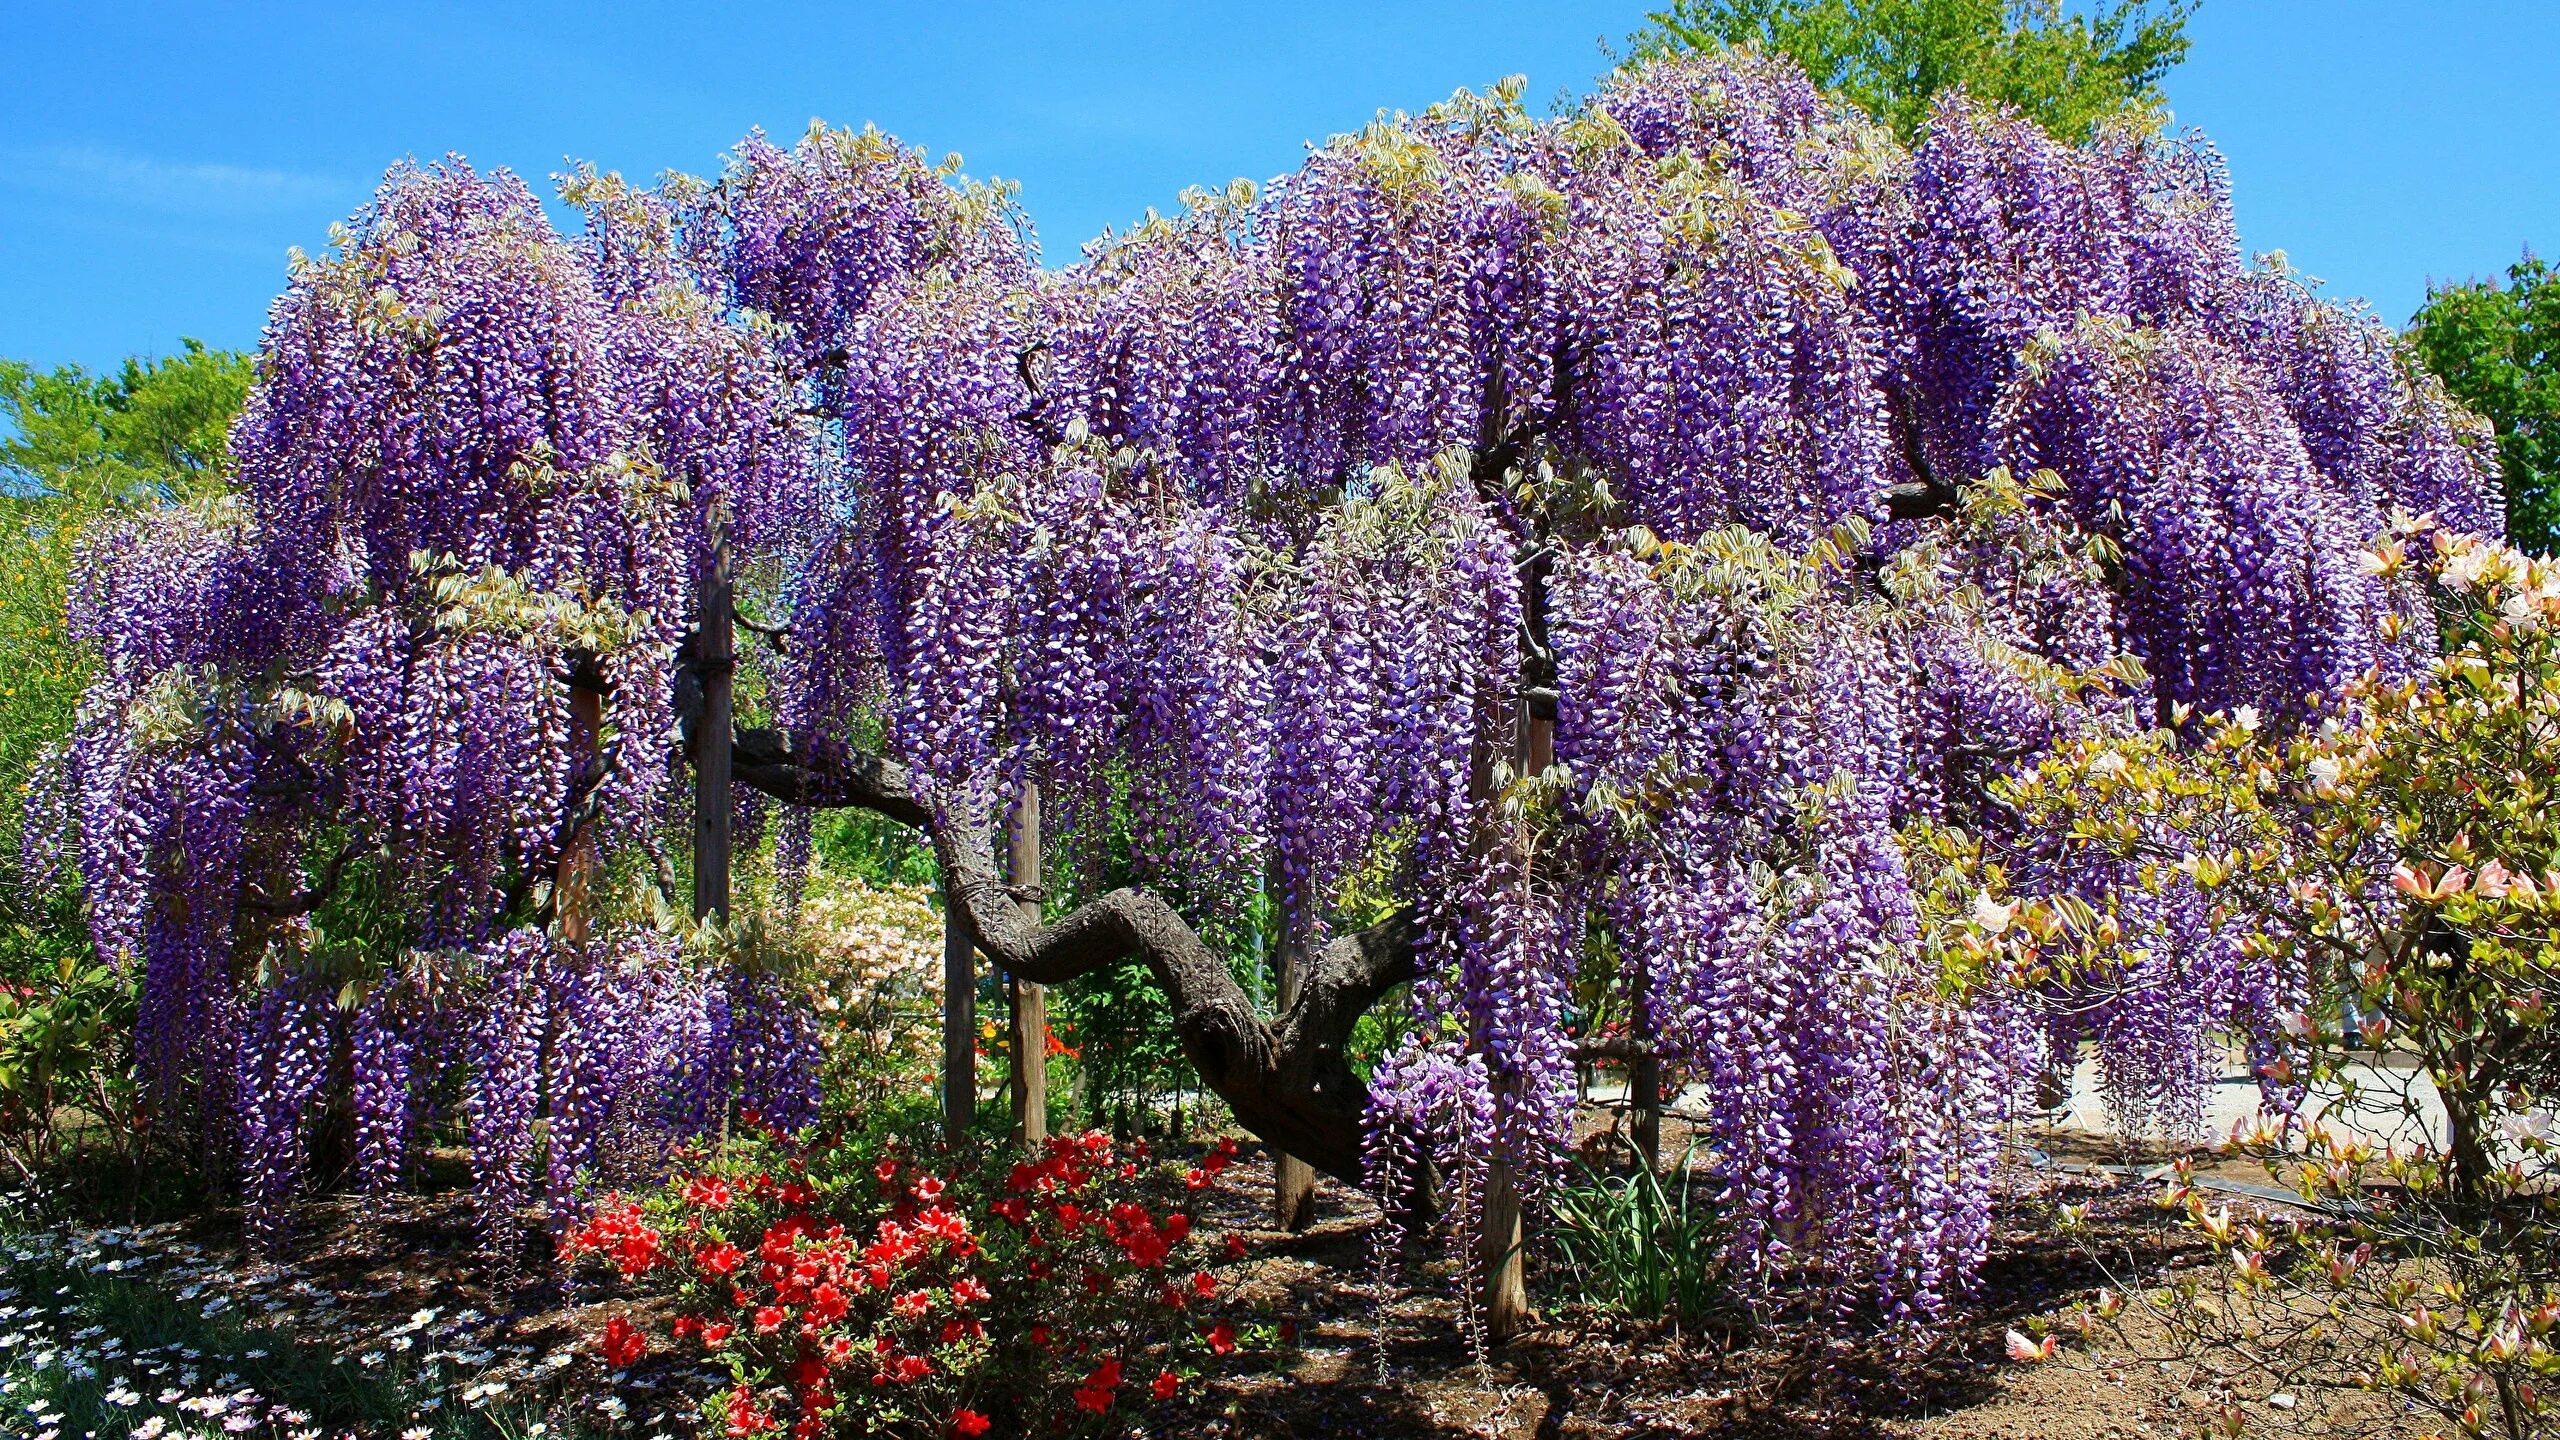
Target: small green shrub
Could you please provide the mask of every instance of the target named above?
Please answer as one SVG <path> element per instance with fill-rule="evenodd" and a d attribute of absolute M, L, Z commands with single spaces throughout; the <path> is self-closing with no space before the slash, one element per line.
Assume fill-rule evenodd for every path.
<path fill-rule="evenodd" d="M 1705 1188 L 1710 1182 L 1692 1172 L 1693 1149 L 1674 1170 L 1669 1184 L 1652 1167 L 1640 1165 L 1632 1174 L 1614 1175 L 1587 1164 L 1552 1192 L 1549 1202 L 1560 1292 L 1584 1303 L 1640 1319 L 1698 1323 L 1726 1308 L 1730 1293 L 1722 1260 L 1727 1215 Z"/>

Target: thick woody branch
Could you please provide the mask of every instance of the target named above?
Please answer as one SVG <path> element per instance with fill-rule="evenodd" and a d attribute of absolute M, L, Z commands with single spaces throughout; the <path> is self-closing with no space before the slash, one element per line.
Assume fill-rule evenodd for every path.
<path fill-rule="evenodd" d="M 253 891 L 245 891 L 238 902 L 240 908 L 269 916 L 286 917 L 307 914 L 318 908 L 334 895 L 349 864 L 358 852 L 359 846 L 351 842 L 341 848 L 328 864 L 318 882 L 281 898 L 270 898 Z"/>
<path fill-rule="evenodd" d="M 1916 403 L 1907 393 L 1896 397 L 1893 428 L 1914 479 L 1890 485 L 1884 493 L 1889 515 L 1893 520 L 1920 520 L 1954 512 L 1958 496 L 1955 485 L 1938 476 L 1926 456 Z"/>
<path fill-rule="evenodd" d="M 863 754 L 815 755 L 778 730 L 760 728 L 735 730 L 732 776 L 736 782 L 777 799 L 814 808 L 851 808 L 868 810 L 909 826 L 926 827 L 930 812 L 912 797 L 904 768 L 891 761 Z"/>
<path fill-rule="evenodd" d="M 1357 1180 L 1367 1091 L 1343 1055 L 1358 1017 L 1413 973 L 1414 923 L 1404 912 L 1366 930 L 1340 937 L 1309 958 L 1303 986 L 1288 1012 L 1267 1021 L 1224 962 L 1165 900 L 1143 888 L 1114 890 L 1045 925 L 1030 922 L 994 866 L 990 824 L 939 820 L 912 796 L 902 766 L 858 753 L 813 755 L 775 730 L 736 731 L 735 780 L 792 804 L 864 809 L 929 831 L 961 929 L 1003 971 L 1033 982 L 1055 984 L 1132 959 L 1145 963 L 1171 1001 L 1175 1032 L 1205 1084 L 1225 1100 L 1243 1126 L 1276 1147 L 1340 1178 Z"/>
<path fill-rule="evenodd" d="M 1052 985 L 1134 958 L 1143 961 L 1172 1002 L 1174 1030 L 1204 1083 L 1226 1101 L 1241 1124 L 1278 1148 L 1341 1178 L 1357 1180 L 1367 1091 L 1344 1059 L 1343 1048 L 1359 1015 L 1395 984 L 1412 977 L 1413 924 L 1406 914 L 1333 942 L 1312 958 L 1296 1003 L 1275 1021 L 1266 1021 L 1219 956 L 1163 898 L 1142 889 L 1116 889 L 1043 926 L 1028 920 L 992 864 L 992 831 L 985 826 L 945 822 L 930 826 L 948 894 L 963 928 L 1000 969 L 1025 979 Z"/>

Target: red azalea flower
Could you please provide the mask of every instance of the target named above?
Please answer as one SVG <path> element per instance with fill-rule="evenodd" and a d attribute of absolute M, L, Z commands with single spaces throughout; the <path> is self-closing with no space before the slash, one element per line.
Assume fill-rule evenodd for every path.
<path fill-rule="evenodd" d="M 1226 1238 L 1225 1247 L 1226 1255 L 1229 1260 L 1242 1260 L 1247 1252 L 1246 1242 L 1240 1234 L 1231 1234 Z"/>
<path fill-rule="evenodd" d="M 613 1261 L 619 1271 L 627 1278 L 645 1274 L 662 1259 L 661 1236 L 653 1229 L 636 1225 L 613 1246 Z"/>
<path fill-rule="evenodd" d="M 704 1272 L 715 1277 L 723 1277 L 732 1273 L 743 1260 L 743 1253 L 733 1243 L 723 1242 L 698 1246 L 694 1253 L 694 1264 Z"/>
<path fill-rule="evenodd" d="M 600 1352 L 607 1363 L 616 1368 L 625 1368 L 641 1357 L 647 1347 L 645 1337 L 621 1314 L 609 1319 L 599 1343 Z"/>
<path fill-rule="evenodd" d="M 848 1312 L 849 1302 L 841 1290 L 833 1284 L 821 1283 L 810 1297 L 805 1314 L 806 1322 L 814 1327 L 823 1327 L 843 1318 Z"/>
<path fill-rule="evenodd" d="M 1096 1414 L 1103 1413 L 1111 1407 L 1122 1376 L 1121 1362 L 1116 1357 L 1107 1358 L 1090 1373 L 1075 1393 L 1075 1401 L 1079 1407 Z"/>
<path fill-rule="evenodd" d="M 711 1176 L 699 1176 L 688 1182 L 683 1191 L 683 1197 L 686 1203 L 715 1211 L 724 1211 L 733 1203 L 735 1196 L 732 1186 L 724 1179 Z"/>
<path fill-rule="evenodd" d="M 773 1418 L 754 1404 L 752 1391 L 741 1384 L 731 1392 L 726 1409 L 726 1434 L 735 1439 L 773 1428 Z"/>
<path fill-rule="evenodd" d="M 702 1341 L 707 1348 L 717 1348 L 723 1345 L 734 1332 L 734 1325 L 724 1322 L 704 1324 L 701 1333 Z"/>
<path fill-rule="evenodd" d="M 1197 1272 L 1192 1278 L 1192 1288 L 1197 1295 L 1204 1299 L 1214 1296 L 1216 1289 L 1216 1280 L 1207 1272 Z"/>
<path fill-rule="evenodd" d="M 1187 1239 L 1191 1230 L 1192 1222 L 1188 1214 L 1176 1213 L 1167 1217 L 1162 1228 L 1164 1234 L 1169 1241 L 1178 1244 Z"/>
<path fill-rule="evenodd" d="M 929 1176 L 913 1184 L 911 1192 L 917 1200 L 928 1205 L 934 1203 L 944 1192 L 947 1187 L 941 1179 Z"/>
<path fill-rule="evenodd" d="M 1161 1401 L 1169 1399 L 1176 1393 L 1179 1383 L 1178 1377 L 1171 1371 L 1160 1372 L 1151 1385 L 1154 1399 Z"/>
<path fill-rule="evenodd" d="M 974 1437 L 984 1434 L 991 1426 L 991 1421 L 981 1413 L 965 1408 L 955 1412 L 949 1425 L 953 1433 L 965 1437 Z"/>
<path fill-rule="evenodd" d="M 897 1173 L 897 1163 L 890 1159 L 883 1159 L 874 1166 L 874 1174 L 879 1181 L 885 1184 L 893 1181 Z"/>
<path fill-rule="evenodd" d="M 991 1291 L 975 1276 L 966 1276 L 953 1285 L 951 1292 L 956 1303 L 966 1304 L 989 1300 Z"/>
<path fill-rule="evenodd" d="M 759 1334 L 771 1334 L 777 1332 L 787 1323 L 788 1313 L 779 1306 L 768 1305 L 757 1309 L 754 1318 L 754 1329 Z"/>
<path fill-rule="evenodd" d="M 1231 1353 L 1236 1349 L 1235 1334 L 1232 1324 L 1222 1320 L 1208 1332 L 1207 1339 L 1212 1351 L 1223 1356 Z"/>

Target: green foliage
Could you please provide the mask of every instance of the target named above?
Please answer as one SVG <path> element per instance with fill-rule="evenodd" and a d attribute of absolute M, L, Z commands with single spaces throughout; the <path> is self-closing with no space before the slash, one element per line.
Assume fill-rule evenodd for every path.
<path fill-rule="evenodd" d="M 2521 549 L 2546 555 L 2560 547 L 2560 277 L 2547 262 L 2529 255 L 2508 270 L 2508 283 L 2485 282 L 2433 290 L 2413 320 L 2410 335 L 2424 361 L 2454 396 L 2494 424 L 2504 475 L 2509 540 Z"/>
<path fill-rule="evenodd" d="M 1691 1171 L 1694 1152 L 1676 1167 L 1669 1185 L 1650 1165 L 1639 1165 L 1633 1173 L 1617 1176 L 1587 1165 L 1551 1192 L 1552 1241 L 1560 1262 L 1556 1277 L 1564 1293 L 1585 1303 L 1641 1319 L 1669 1319 L 1694 1325 L 1725 1309 L 1730 1298 L 1723 1266 L 1725 1213 L 1708 1192 L 1708 1182 Z"/>
<path fill-rule="evenodd" d="M 126 1039 L 134 1018 L 135 986 L 108 966 L 65 955 L 51 971 L 0 983 L 0 1155 L 21 1178 L 37 1183 L 60 1164 L 66 1147 L 93 1133 L 113 1148 L 133 1141 L 132 1096 L 124 1062 Z"/>
<path fill-rule="evenodd" d="M 1171 1003 L 1144 962 L 1129 960 L 1082 977 L 1052 991 L 1052 1028 L 1060 1042 L 1069 1046 L 1085 1080 L 1084 1100 L 1089 1121 L 1137 1133 L 1158 1128 L 1157 1100 L 1195 1080 L 1171 1023 Z"/>
<path fill-rule="evenodd" d="M 866 810 L 825 811 L 812 826 L 812 849 L 823 867 L 878 887 L 931 884 L 938 878 L 930 846 L 916 829 Z"/>
<path fill-rule="evenodd" d="M 2196 0 L 2175 0 L 2157 9 L 2149 0 L 2115 0 L 2080 8 L 2055 0 L 1676 0 L 1631 41 L 1639 56 L 1749 43 L 1794 57 L 1817 86 L 1853 102 L 1909 140 L 1922 131 L 1936 95 L 1950 88 L 2016 107 L 2058 138 L 2077 143 L 2108 118 L 2161 106 L 2160 80 L 2190 48 L 2183 28 Z"/>
<path fill-rule="evenodd" d="M 0 360 L 0 414 L 11 433 L 0 441 L 0 478 L 13 499 L 65 499 L 86 509 L 124 508 L 204 494 L 219 482 L 225 468 L 228 430 L 254 376 L 251 358 L 187 339 L 179 355 L 154 360 L 128 359 L 114 375 L 94 376 L 74 365 L 43 373 L 20 361 Z"/>

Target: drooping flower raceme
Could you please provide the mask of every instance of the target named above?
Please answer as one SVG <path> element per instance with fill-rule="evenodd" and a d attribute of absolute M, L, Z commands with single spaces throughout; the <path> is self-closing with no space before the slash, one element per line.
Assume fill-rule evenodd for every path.
<path fill-rule="evenodd" d="M 936 814 L 988 816 L 1036 780 L 1077 882 L 1132 878 L 1231 921 L 1265 888 L 1294 947 L 1410 906 L 1419 938 L 1411 1040 L 1372 1082 L 1380 1185 L 1501 1162 L 1532 1192 L 1571 1144 L 1575 1051 L 1602 1030 L 1709 1084 L 1711 1139 L 1747 1256 L 1924 1310 L 1963 1284 L 1986 1245 L 1992 1126 L 2061 1046 L 2092 1038 L 2124 1107 L 2172 1121 L 2195 1114 L 2205 1038 L 2287 1009 L 2292 985 L 2171 901 L 2120 921 L 2175 957 L 2098 996 L 1952 974 L 1922 935 L 1949 835 L 1988 836 L 2052 892 L 2100 896 L 2118 879 L 2005 826 L 1992 789 L 2061 744 L 2195 710 L 2295 722 L 2312 694 L 2412 663 L 2393 598 L 2355 558 L 2397 506 L 2485 529 L 2498 512 L 2478 434 L 2376 323 L 2238 255 L 2223 167 L 2200 138 L 2124 130 L 2069 148 L 2013 117 L 1949 96 L 1915 148 L 1824 98 L 1782 59 L 1743 54 L 1653 62 L 1545 121 L 1507 85 L 1333 140 L 1269 187 L 1230 186 L 1045 271 L 1004 187 L 974 185 L 875 131 L 744 142 L 721 179 L 640 191 L 587 171 L 568 183 L 588 232 L 565 241 L 512 179 L 406 168 L 278 304 L 236 449 L 245 492 L 232 508 L 156 515 L 94 543 L 74 615 L 105 661 L 64 767 L 100 948 L 145 972 L 145 1062 L 263 1167 L 292 1165 L 274 1103 L 251 1115 L 230 1087 L 322 1043 L 283 977 L 326 972 L 326 895 L 356 876 L 396 900 L 409 967 L 366 966 L 350 1020 L 364 1174 L 396 1178 L 432 1075 L 457 1064 L 493 1210 L 607 1163 L 630 1116 L 693 1127 L 745 1098 L 784 1124 L 807 1107 L 787 996 L 620 928 L 583 940 L 539 933 L 540 892 L 590 814 L 602 843 L 645 851 L 666 814 L 677 655 L 715 529 L 781 608 L 772 719 L 807 756 L 883 745 Z"/>

